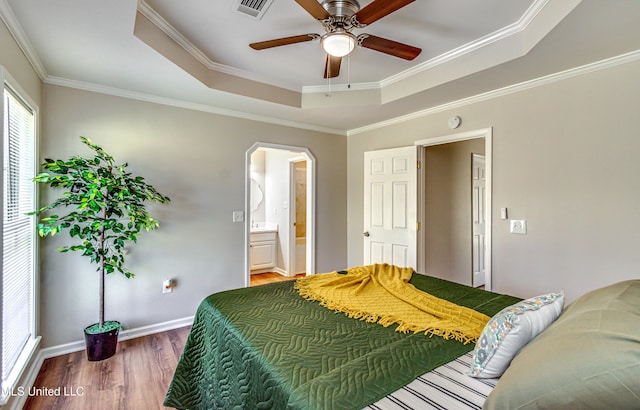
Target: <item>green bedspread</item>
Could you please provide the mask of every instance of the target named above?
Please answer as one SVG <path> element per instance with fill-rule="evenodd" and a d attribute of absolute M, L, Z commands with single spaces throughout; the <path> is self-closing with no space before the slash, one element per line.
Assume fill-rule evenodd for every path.
<path fill-rule="evenodd" d="M 422 334 L 404 334 L 382 326 L 353 319 L 301 298 L 293 287 L 292 280 L 272 284 L 217 293 L 206 298 L 199 307 L 189 336 L 165 400 L 165 406 L 188 409 L 359 409 L 382 398 L 424 373 L 473 349 L 473 345 Z M 484 291 L 426 276 L 414 274 L 410 283 L 434 295 L 492 316 L 504 307 L 517 302 L 518 298 Z"/>

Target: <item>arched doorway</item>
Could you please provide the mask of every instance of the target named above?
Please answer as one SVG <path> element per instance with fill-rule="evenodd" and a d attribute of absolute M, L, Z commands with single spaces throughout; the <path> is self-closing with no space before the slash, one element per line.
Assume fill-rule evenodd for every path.
<path fill-rule="evenodd" d="M 269 246 L 275 246 L 275 253 L 274 271 L 286 276 L 296 275 L 295 256 L 301 251 L 296 249 L 296 244 L 304 244 L 304 270 L 307 275 L 315 273 L 315 186 L 316 160 L 309 148 L 269 143 L 257 142 L 246 152 L 245 205 L 245 286 L 250 286 L 252 267 L 252 249 L 255 257 L 256 248 L 252 248 L 251 238 L 260 235 L 260 231 L 268 231 L 271 235 L 276 230 L 276 242 L 264 243 L 261 252 L 270 252 Z M 305 163 L 304 222 L 305 230 L 296 229 L 296 211 L 300 206 L 296 202 L 296 182 L 293 164 Z M 297 238 L 296 232 L 304 232 L 304 238 Z"/>

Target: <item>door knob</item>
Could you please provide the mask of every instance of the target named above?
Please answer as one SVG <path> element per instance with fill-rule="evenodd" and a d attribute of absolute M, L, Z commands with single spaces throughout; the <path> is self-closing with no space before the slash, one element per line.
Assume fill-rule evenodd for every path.
<path fill-rule="evenodd" d="M 367 231 L 368 232 L 364 232 L 363 234 L 365 237 L 369 237 L 370 235 L 371 234 Z"/>

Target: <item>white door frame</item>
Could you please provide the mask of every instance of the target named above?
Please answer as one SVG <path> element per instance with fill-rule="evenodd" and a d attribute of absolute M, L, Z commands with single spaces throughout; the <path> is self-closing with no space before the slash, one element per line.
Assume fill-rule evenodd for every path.
<path fill-rule="evenodd" d="M 260 148 L 268 148 L 296 152 L 300 152 L 307 162 L 307 231 L 306 235 L 307 245 L 307 258 L 306 263 L 307 275 L 315 274 L 315 227 L 316 163 L 316 159 L 309 149 L 305 147 L 294 146 L 261 142 L 256 142 L 246 151 L 245 158 L 245 226 L 245 287 L 250 287 L 250 237 L 251 219 L 249 216 L 251 212 L 251 200 L 250 196 L 251 188 L 251 155 Z M 289 241 L 291 244 L 291 237 Z"/>
<path fill-rule="evenodd" d="M 483 208 L 487 205 L 483 199 L 486 194 L 486 155 L 473 153 L 471 155 L 471 185 L 470 183 L 472 216 L 471 227 L 472 250 L 471 255 L 471 286 L 475 287 L 484 286 L 486 277 L 485 266 L 485 254 L 484 249 L 486 240 L 486 224 L 484 220 L 486 216 L 486 212 L 475 212 Z M 477 174 L 475 173 L 477 168 L 478 170 Z"/>
<path fill-rule="evenodd" d="M 289 268 L 287 272 L 289 276 L 295 276 L 296 273 L 295 268 L 297 264 L 296 259 L 296 253 L 297 245 L 296 241 L 297 237 L 296 233 L 298 228 L 291 222 L 296 220 L 296 209 L 297 205 L 296 194 L 296 164 L 300 162 L 306 162 L 309 167 L 309 162 L 307 157 L 303 155 L 301 156 L 289 159 L 289 219 L 288 217 L 289 225 Z M 305 238 L 305 272 L 311 272 L 312 268 L 309 263 L 311 257 L 312 249 L 309 245 L 309 231 L 306 229 Z M 305 217 L 308 222 L 313 217 L 310 211 L 309 194 L 309 189 L 312 179 L 308 168 L 306 172 L 307 199 L 306 197 L 306 213 Z"/>
<path fill-rule="evenodd" d="M 419 160 L 424 164 L 426 147 L 431 146 L 479 138 L 485 138 L 486 180 L 485 216 L 486 224 L 486 237 L 485 260 L 486 264 L 485 285 L 485 290 L 492 290 L 492 284 L 491 278 L 492 274 L 492 242 L 491 238 L 492 230 L 492 128 L 486 128 L 471 131 L 416 141 L 414 144 L 423 148 L 418 153 Z M 420 221 L 425 221 L 425 201 L 424 172 L 418 172 L 418 213 Z M 425 253 L 423 249 L 425 242 L 425 229 L 419 229 L 417 240 L 418 252 L 417 259 L 418 257 L 417 271 L 423 273 L 426 265 Z"/>

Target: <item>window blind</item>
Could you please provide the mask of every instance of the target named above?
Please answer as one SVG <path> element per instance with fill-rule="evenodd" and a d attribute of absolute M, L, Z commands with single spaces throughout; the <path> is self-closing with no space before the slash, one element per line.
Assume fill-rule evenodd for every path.
<path fill-rule="evenodd" d="M 11 89 L 4 87 L 3 170 L 2 279 L 2 380 L 4 385 L 22 354 L 25 347 L 34 337 L 34 307 L 33 293 L 35 265 L 35 217 L 25 214 L 35 209 L 35 185 L 32 181 L 35 175 L 35 114 Z"/>

